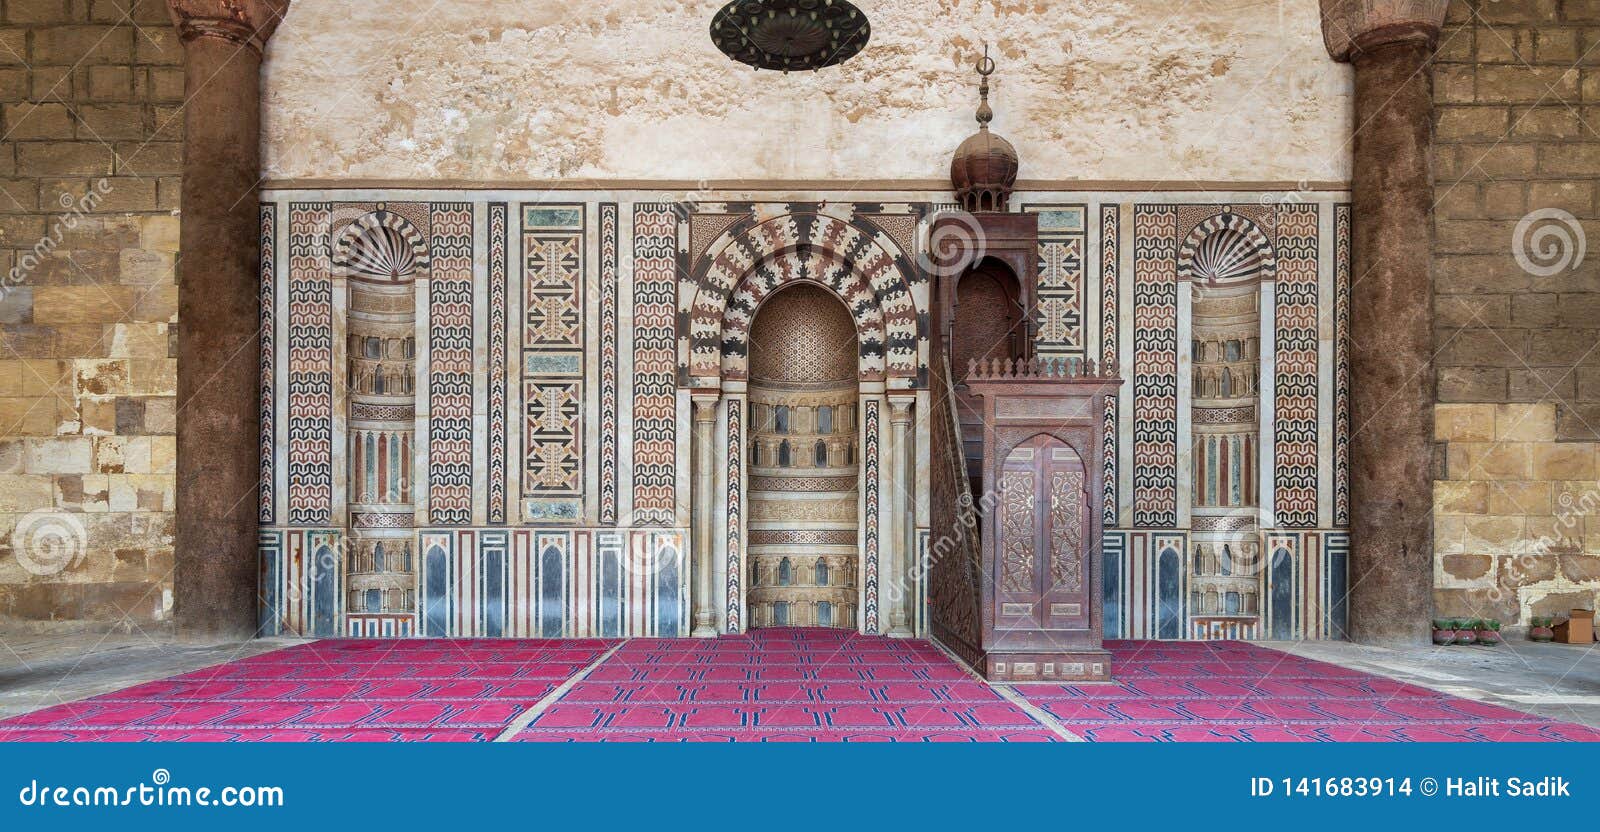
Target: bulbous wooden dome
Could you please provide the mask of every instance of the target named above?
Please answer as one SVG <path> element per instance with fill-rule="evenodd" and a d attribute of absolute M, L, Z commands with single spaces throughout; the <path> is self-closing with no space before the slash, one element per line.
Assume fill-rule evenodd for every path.
<path fill-rule="evenodd" d="M 995 70 L 995 62 L 987 55 L 987 49 L 975 68 L 980 76 L 980 106 L 975 116 L 980 129 L 959 146 L 952 160 L 951 179 L 959 204 L 968 212 L 1006 212 L 1018 176 L 1019 156 L 1014 146 L 1004 138 L 991 132 L 988 125 L 993 120 L 993 112 L 988 103 L 989 77 Z"/>
<path fill-rule="evenodd" d="M 951 180 L 959 202 L 968 212 L 991 211 L 1005 211 L 1017 180 L 1019 167 L 1019 157 L 1013 145 L 1002 137 L 989 131 L 985 125 L 976 133 L 965 140 L 958 148 L 951 164 Z"/>

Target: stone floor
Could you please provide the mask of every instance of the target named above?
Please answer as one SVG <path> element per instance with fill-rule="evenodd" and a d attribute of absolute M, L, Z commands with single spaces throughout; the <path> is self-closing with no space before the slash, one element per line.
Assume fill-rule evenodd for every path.
<path fill-rule="evenodd" d="M 1267 642 L 1263 644 L 1297 655 L 1404 681 L 1460 697 L 1487 702 L 1555 719 L 1600 728 L 1600 643 L 1583 646 L 1531 642 L 1513 637 L 1497 647 L 1462 646 L 1456 647 L 1377 648 L 1342 642 Z"/>
<path fill-rule="evenodd" d="M 1572 738 L 1575 732 L 1538 726 L 1513 711 L 1600 729 L 1600 655 L 1591 648 L 1512 641 L 1499 647 L 1384 649 L 1340 643 L 1193 644 L 1119 643 L 1127 671 L 1116 687 L 983 686 L 928 643 L 847 637 L 848 650 L 811 630 L 704 642 L 648 640 L 585 643 L 483 642 L 465 646 L 477 657 L 463 661 L 463 646 L 434 642 L 314 642 L 279 639 L 199 646 L 128 634 L 0 636 L 0 720 L 118 691 L 100 707 L 135 715 L 129 730 L 169 719 L 147 738 L 236 739 L 592 739 L 720 739 L 912 739 L 1410 739 L 1452 723 L 1475 739 Z M 118 720 L 107 710 L 105 726 L 60 738 L 129 738 L 106 732 Z M 534 665 L 559 669 L 534 685 Z M 506 712 L 482 710 L 482 701 L 498 697 Z M 92 706 L 65 710 L 92 723 Z M 146 708 L 155 701 L 168 710 L 158 717 Z M 895 730 L 871 727 L 884 717 Z M 346 733 L 331 735 L 337 719 Z"/>
<path fill-rule="evenodd" d="M 98 633 L 77 635 L 41 634 L 0 636 L 0 720 L 56 705 L 116 691 L 130 686 L 280 649 L 301 642 L 287 639 L 263 639 L 242 643 L 186 645 L 161 636 L 138 634 Z"/>

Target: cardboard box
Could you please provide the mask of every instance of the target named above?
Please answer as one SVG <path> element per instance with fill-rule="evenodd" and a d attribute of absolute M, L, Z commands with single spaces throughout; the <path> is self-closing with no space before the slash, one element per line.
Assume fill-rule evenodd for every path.
<path fill-rule="evenodd" d="M 1554 625 L 1555 641 L 1559 643 L 1572 644 L 1589 644 L 1594 642 L 1594 611 L 1576 609 L 1571 611 L 1569 619 Z"/>

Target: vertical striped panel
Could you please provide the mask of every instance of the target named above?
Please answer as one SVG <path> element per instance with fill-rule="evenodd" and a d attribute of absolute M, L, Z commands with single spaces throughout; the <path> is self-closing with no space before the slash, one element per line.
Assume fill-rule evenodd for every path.
<path fill-rule="evenodd" d="M 1102 609 L 1104 633 L 1106 638 L 1122 638 L 1127 628 L 1124 621 L 1125 589 L 1122 582 L 1127 548 L 1127 536 L 1124 532 L 1108 531 L 1103 534 L 1101 565 L 1102 587 Z"/>
<path fill-rule="evenodd" d="M 281 577 L 283 566 L 283 532 L 264 530 L 258 533 L 258 636 L 274 636 L 283 634 L 281 605 L 284 598 L 281 585 Z"/>
<path fill-rule="evenodd" d="M 535 535 L 536 569 L 538 593 L 538 635 L 542 637 L 562 637 L 566 630 L 567 612 L 566 569 L 571 549 L 571 534 L 542 532 Z"/>
<path fill-rule="evenodd" d="M 1350 545 L 1350 536 L 1346 531 L 1326 532 L 1324 578 L 1327 616 L 1323 638 L 1348 639 L 1348 597 L 1349 587 L 1348 564 Z"/>
<path fill-rule="evenodd" d="M 319 637 L 334 637 L 341 633 L 340 620 L 342 604 L 342 565 L 340 555 L 342 551 L 341 531 L 313 530 L 305 532 L 304 565 L 302 592 L 306 597 L 305 612 L 309 618 L 307 634 Z"/>
<path fill-rule="evenodd" d="M 507 563 L 509 546 L 508 533 L 500 531 L 480 533 L 480 568 L 482 592 L 482 635 L 489 637 L 505 636 Z"/>
<path fill-rule="evenodd" d="M 1269 533 L 1266 537 L 1266 572 L 1265 603 L 1263 607 L 1264 637 L 1271 639 L 1293 639 L 1296 631 L 1296 607 L 1302 595 L 1296 576 L 1300 559 L 1299 551 L 1304 541 L 1303 535 L 1292 533 Z"/>
<path fill-rule="evenodd" d="M 420 535 L 418 550 L 420 559 L 421 581 L 420 601 L 423 611 L 423 633 L 431 637 L 449 636 L 452 615 L 449 585 L 454 542 L 451 534 L 447 532 L 425 532 Z"/>
<path fill-rule="evenodd" d="M 643 574 L 651 579 L 639 581 L 646 590 L 652 591 L 655 610 L 652 630 L 646 634 L 661 637 L 678 637 L 688 635 L 688 619 L 687 594 L 684 590 L 687 571 L 684 556 L 684 535 L 677 531 L 651 532 L 650 548 L 652 568 Z"/>
<path fill-rule="evenodd" d="M 624 571 L 632 572 L 633 554 L 624 550 L 626 536 L 620 532 L 602 532 L 597 534 L 594 549 L 594 557 L 598 562 L 598 573 L 600 577 L 600 591 L 598 607 L 598 636 L 613 638 L 622 635 L 624 629 L 623 610 L 626 600 L 623 593 Z"/>

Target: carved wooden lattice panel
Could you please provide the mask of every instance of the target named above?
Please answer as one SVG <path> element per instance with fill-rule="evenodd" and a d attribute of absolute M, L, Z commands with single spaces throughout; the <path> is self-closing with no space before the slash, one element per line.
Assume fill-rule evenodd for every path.
<path fill-rule="evenodd" d="M 997 623 L 1003 626 L 1023 626 L 1050 629 L 1076 629 L 1088 626 L 1090 608 L 1085 577 L 1090 504 L 1083 458 L 1070 446 L 1054 436 L 1039 436 L 1022 443 L 1007 455 L 999 477 L 1000 504 L 999 533 L 1000 557 L 996 604 Z"/>
<path fill-rule="evenodd" d="M 1016 470 L 1006 470 L 1001 478 L 1002 506 L 1003 586 L 1005 592 L 1027 594 L 1036 589 L 1035 565 L 1036 551 L 1034 536 L 1035 518 L 1035 475 L 1032 469 Z M 1017 464 L 1027 464 L 1020 459 Z"/>
<path fill-rule="evenodd" d="M 1054 589 L 1061 589 L 1073 592 L 1081 591 L 1083 587 L 1083 560 L 1082 556 L 1084 493 L 1084 477 L 1082 471 L 1054 469 L 1051 473 L 1050 504 L 1051 575 Z"/>

